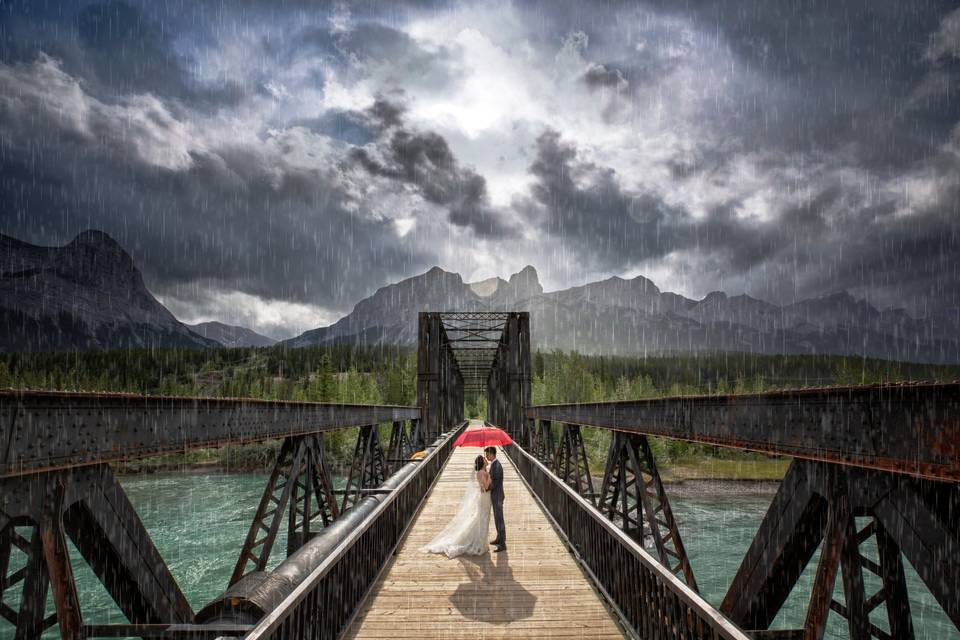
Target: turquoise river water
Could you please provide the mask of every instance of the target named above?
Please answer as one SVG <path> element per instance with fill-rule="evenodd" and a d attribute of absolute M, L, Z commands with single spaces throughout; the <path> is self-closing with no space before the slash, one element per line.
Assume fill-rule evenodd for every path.
<path fill-rule="evenodd" d="M 263 474 L 190 473 L 123 477 L 122 484 L 194 609 L 198 610 L 224 590 L 266 480 Z M 707 490 L 692 497 L 677 496 L 671 499 L 701 592 L 708 601 L 719 605 L 771 499 L 771 495 L 723 492 L 711 496 Z M 909 565 L 907 569 L 916 636 L 919 640 L 960 639 L 960 634 L 941 611 Z M 124 622 L 124 618 L 74 549 L 74 564 L 85 622 Z M 816 556 L 775 624 L 779 627 L 801 627 L 816 561 Z M 844 621 L 834 614 L 827 634 L 832 637 L 847 637 Z M 0 639 L 13 638 L 12 627 L 0 618 Z M 19 594 L 8 593 L 4 599 L 7 604 L 15 605 Z M 281 526 L 281 536 L 276 549 L 285 550 L 285 532 Z M 272 560 L 271 567 L 283 558 L 280 550 Z M 50 637 L 58 637 L 54 629 Z"/>

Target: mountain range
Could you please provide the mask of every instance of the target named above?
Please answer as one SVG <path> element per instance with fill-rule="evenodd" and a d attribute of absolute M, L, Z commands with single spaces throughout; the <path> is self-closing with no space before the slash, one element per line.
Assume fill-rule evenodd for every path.
<path fill-rule="evenodd" d="M 330 326 L 313 329 L 283 343 L 291 347 L 344 343 L 413 345 L 416 341 L 419 310 L 513 310 L 530 312 L 532 338 L 535 348 L 573 350 L 586 354 L 643 355 L 729 351 L 761 353 L 812 353 L 843 354 L 921 362 L 960 363 L 960 310 L 914 318 L 901 309 L 881 310 L 843 291 L 782 306 L 747 296 L 712 292 L 699 301 L 661 290 L 644 276 L 627 279 L 617 277 L 557 291 L 545 292 L 532 265 L 504 280 L 498 277 L 470 283 L 457 274 L 435 267 L 422 274 L 383 287 L 356 304 L 351 312 Z M 190 326 L 178 321 L 149 291 L 130 255 L 106 233 L 87 230 L 62 247 L 40 247 L 0 234 L 0 351 L 70 350 L 162 346 L 202 347 L 221 346 L 267 346 L 274 341 L 246 328 L 211 322 Z"/>
<path fill-rule="evenodd" d="M 460 275 L 434 267 L 425 273 L 382 288 L 356 305 L 351 313 L 330 326 L 311 330 L 285 343 L 297 347 L 341 342 L 415 344 L 417 333 L 417 312 L 425 310 L 513 310 L 530 312 L 532 341 L 535 348 L 573 350 L 586 354 L 639 355 L 733 351 L 772 354 L 838 354 L 937 363 L 960 362 L 960 315 L 957 311 L 916 319 L 901 309 L 880 310 L 844 291 L 780 306 L 745 295 L 729 296 L 718 290 L 697 301 L 659 288 L 642 275 L 631 279 L 616 277 L 558 291 L 544 292 L 535 269 L 530 265 L 508 279 L 495 278 L 467 284 Z"/>

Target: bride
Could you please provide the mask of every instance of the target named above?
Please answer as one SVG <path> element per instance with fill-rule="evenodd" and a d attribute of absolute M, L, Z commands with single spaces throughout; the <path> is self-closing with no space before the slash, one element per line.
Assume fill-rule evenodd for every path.
<path fill-rule="evenodd" d="M 488 547 L 487 539 L 491 507 L 491 497 L 490 493 L 491 479 L 486 467 L 487 463 L 483 455 L 479 455 L 474 462 L 475 482 L 469 482 L 466 492 L 457 513 L 447 526 L 428 544 L 421 550 L 432 553 L 442 553 L 451 558 L 464 554 L 477 555 L 485 553 Z"/>

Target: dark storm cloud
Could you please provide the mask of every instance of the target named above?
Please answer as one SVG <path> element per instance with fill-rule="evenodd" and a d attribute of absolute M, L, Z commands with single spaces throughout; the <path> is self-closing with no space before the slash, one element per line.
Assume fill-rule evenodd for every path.
<path fill-rule="evenodd" d="M 352 153 L 353 159 L 370 174 L 391 179 L 414 187 L 424 199 L 447 209 L 449 221 L 457 226 L 470 228 L 481 237 L 500 238 L 511 235 L 516 231 L 500 212 L 490 206 L 485 179 L 471 168 L 460 165 L 443 137 L 435 132 L 407 129 L 403 122 L 403 108 L 380 97 L 367 112 L 372 122 L 382 130 L 383 142 L 376 149 L 378 159 L 367 148 L 355 148 Z"/>
<path fill-rule="evenodd" d="M 106 101 L 125 93 L 147 93 L 176 99 L 197 108 L 209 108 L 236 104 L 246 92 L 245 87 L 229 82 L 199 84 L 190 71 L 192 60 L 174 51 L 170 28 L 138 6 L 119 0 L 85 5 L 69 2 L 55 7 L 44 3 L 14 2 L 4 6 L 3 26 L 0 35 L 0 61 L 11 63 L 32 61 L 42 53 L 60 59 L 66 72 L 85 81 L 85 89 Z"/>
<path fill-rule="evenodd" d="M 536 157 L 529 170 L 536 179 L 530 200 L 518 207 L 549 234 L 578 249 L 586 264 L 620 272 L 638 263 L 651 264 L 677 251 L 686 253 L 711 270 L 727 274 L 731 279 L 752 278 L 750 289 L 770 300 L 789 301 L 791 294 L 804 298 L 838 290 L 854 290 L 886 306 L 908 306 L 916 313 L 930 313 L 932 309 L 955 307 L 960 301 L 960 165 L 955 150 L 942 151 L 921 166 L 922 173 L 941 189 L 933 203 L 910 214 L 900 214 L 892 197 L 871 204 L 857 197 L 840 178 L 824 176 L 810 183 L 811 197 L 787 206 L 768 219 L 760 220 L 742 216 L 743 203 L 735 201 L 709 209 L 704 216 L 695 219 L 684 207 L 671 205 L 655 194 L 627 192 L 612 170 L 579 159 L 577 149 L 553 131 L 547 131 L 537 140 Z"/>
<path fill-rule="evenodd" d="M 304 145 L 305 130 L 296 129 L 257 141 L 239 141 L 208 149 L 191 146 L 192 138 L 160 104 L 137 100 L 117 105 L 102 104 L 84 93 L 51 59 L 2 71 L 0 81 L 3 94 L 18 97 L 0 101 L 0 135 L 6 143 L 0 160 L 0 232 L 38 243 L 65 242 L 82 229 L 94 227 L 112 234 L 134 257 L 156 291 L 188 298 L 202 292 L 191 290 L 200 282 L 270 298 L 312 302 L 334 309 L 347 307 L 396 272 L 429 262 L 414 247 L 399 245 L 391 222 L 354 215 L 354 206 L 334 173 L 289 162 L 287 155 Z"/>
<path fill-rule="evenodd" d="M 921 174 L 939 188 L 933 203 L 906 214 L 899 213 L 893 197 L 870 203 L 852 193 L 840 177 L 823 176 L 809 183 L 810 197 L 798 203 L 786 204 L 769 219 L 759 220 L 742 215 L 743 203 L 735 201 L 709 209 L 704 216 L 695 219 L 684 207 L 671 205 L 655 194 L 626 192 L 613 170 L 580 160 L 576 148 L 554 131 L 547 131 L 537 140 L 536 157 L 529 170 L 536 177 L 531 200 L 518 205 L 523 214 L 537 221 L 539 227 L 565 244 L 577 248 L 587 265 L 621 272 L 638 263 L 652 264 L 676 252 L 685 252 L 705 269 L 726 274 L 731 281 L 752 277 L 751 291 L 773 301 L 790 301 L 791 296 L 808 297 L 839 290 L 852 290 L 886 306 L 907 306 L 924 316 L 938 309 L 956 308 L 960 300 L 960 165 L 955 150 L 942 151 L 921 166 Z"/>
<path fill-rule="evenodd" d="M 611 65 L 593 64 L 588 68 L 583 77 L 583 81 L 592 89 L 625 89 L 629 84 L 621 70 Z"/>
<path fill-rule="evenodd" d="M 543 257 L 563 246 L 574 262 L 617 273 L 679 257 L 702 268 L 696 286 L 719 288 L 718 275 L 775 299 L 846 288 L 872 292 L 891 304 L 957 306 L 960 145 L 960 10 L 946 2 L 827 2 L 799 5 L 772 2 L 590 3 L 572 0 L 512 4 L 519 18 L 501 33 L 485 5 L 309 2 L 256 0 L 187 2 L 0 2 L 0 143 L 0 231 L 38 242 L 61 242 L 85 227 L 103 228 L 129 248 L 157 288 L 199 298 L 207 284 L 343 309 L 390 278 L 413 273 L 438 261 L 447 227 L 436 224 L 435 207 L 464 238 L 486 241 L 491 253 L 523 251 L 521 229 L 536 231 Z M 530 77 L 530 100 L 541 100 L 515 131 L 548 131 L 535 142 L 528 176 L 506 174 L 527 164 L 526 149 L 494 149 L 506 136 L 458 128 L 464 96 L 490 96 L 461 90 L 475 70 L 462 57 L 483 38 L 505 55 L 505 77 Z M 619 136 L 663 135 L 663 157 L 655 161 L 602 147 Z M 381 187 L 416 224 L 401 240 L 393 221 L 370 211 Z M 477 19 L 460 27 L 469 41 L 438 31 L 437 15 L 453 21 L 465 6 Z M 574 31 L 582 44 L 567 67 L 556 62 L 557 53 Z M 414 126 L 399 104 L 423 105 Z M 603 132 L 593 149 L 590 126 L 622 127 Z M 243 133 L 215 131 L 220 115 Z M 421 24 L 416 38 L 406 32 L 411 15 Z M 387 97 L 362 110 L 375 92 Z M 740 180 L 750 187 L 724 189 Z"/>
<path fill-rule="evenodd" d="M 826 189 L 801 207 L 788 211 L 775 223 L 747 219 L 737 215 L 742 203 L 732 202 L 711 208 L 703 218 L 695 218 L 684 207 L 670 204 L 660 196 L 649 192 L 628 192 L 614 170 L 580 159 L 575 146 L 563 140 L 558 132 L 547 130 L 537 140 L 535 157 L 529 172 L 536 178 L 529 201 L 518 203 L 518 208 L 548 233 L 577 247 L 601 268 L 623 270 L 637 263 L 662 258 L 676 251 L 695 250 L 702 255 L 720 259 L 729 268 L 736 271 L 748 270 L 773 256 L 791 244 L 796 237 L 814 237 L 824 229 L 823 212 L 839 197 L 835 189 Z"/>
<path fill-rule="evenodd" d="M 700 0 L 682 5 L 663 0 L 607 5 L 562 0 L 524 3 L 521 8 L 529 18 L 532 37 L 541 42 L 559 42 L 569 32 L 581 30 L 590 42 L 585 56 L 594 64 L 583 80 L 592 86 L 611 86 L 619 69 L 633 94 L 638 87 L 663 80 L 685 64 L 693 64 L 706 75 L 713 60 L 696 57 L 705 46 L 715 47 L 717 56 L 729 50 L 756 79 L 738 79 L 739 70 L 728 68 L 715 71 L 728 76 L 724 93 L 713 97 L 713 111 L 703 116 L 730 135 L 737 135 L 749 149 L 795 152 L 841 151 L 853 155 L 860 164 L 880 170 L 901 168 L 932 154 L 960 119 L 960 56 L 936 54 L 950 49 L 960 22 L 954 1 L 896 2 L 814 0 L 800 4 L 749 0 L 733 3 L 722 0 Z M 697 41 L 688 38 L 694 29 L 702 35 Z M 666 20 L 651 20 L 651 15 L 668 16 Z"/>
<path fill-rule="evenodd" d="M 801 5 L 752 0 L 734 5 L 716 1 L 696 2 L 691 8 L 696 22 L 705 29 L 719 30 L 740 60 L 768 80 L 761 87 L 731 98 L 730 123 L 758 148 L 775 147 L 790 150 L 842 150 L 852 152 L 861 165 L 886 169 L 902 167 L 934 152 L 960 118 L 960 63 L 943 61 L 935 71 L 926 54 L 932 36 L 956 4 L 952 2 L 834 2 L 819 0 Z M 916 93 L 933 71 L 952 79 L 918 99 Z"/>

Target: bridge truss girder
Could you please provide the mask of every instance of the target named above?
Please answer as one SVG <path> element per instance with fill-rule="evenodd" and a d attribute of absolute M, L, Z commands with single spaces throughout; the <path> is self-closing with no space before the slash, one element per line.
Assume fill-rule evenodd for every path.
<path fill-rule="evenodd" d="M 388 462 L 380 442 L 379 429 L 376 425 L 369 425 L 360 428 L 358 434 L 351 466 L 349 471 L 342 501 L 341 512 L 346 511 L 361 500 L 364 496 L 364 490 L 375 488 L 384 482 L 389 472 Z"/>
<path fill-rule="evenodd" d="M 253 399 L 146 396 L 130 394 L 0 390 L 0 422 L 4 427 L 0 434 L 0 478 L 162 455 L 178 454 L 191 450 L 285 438 L 364 425 L 421 418 L 417 407 L 258 400 Z"/>
<path fill-rule="evenodd" d="M 421 439 L 415 444 L 418 448 L 426 442 L 434 441 L 441 433 L 463 420 L 465 382 L 450 340 L 445 329 L 442 314 L 437 312 L 420 312 L 418 326 L 418 355 L 417 400 L 421 410 L 420 427 L 416 435 Z"/>
<path fill-rule="evenodd" d="M 641 545 L 645 547 L 645 538 L 651 539 L 660 562 L 695 591 L 699 590 L 656 464 L 646 436 L 617 432 L 612 432 L 609 450 L 598 505 L 601 512 Z"/>
<path fill-rule="evenodd" d="M 846 619 L 851 639 L 883 638 L 906 639 L 914 637 L 902 559 L 905 555 L 949 618 L 960 628 L 960 542 L 960 485 L 812 461 L 794 459 L 721 605 L 721 611 L 743 628 L 761 630 L 769 628 L 818 547 L 821 551 L 805 622 L 810 638 L 822 638 L 828 614 L 834 611 Z M 870 594 L 864 572 L 875 574 L 883 586 Z M 845 603 L 832 599 L 838 573 Z M 886 630 L 877 624 L 877 615 L 885 609 Z"/>
<path fill-rule="evenodd" d="M 596 499 L 589 467 L 589 462 L 579 425 L 563 424 L 560 440 L 555 450 L 552 463 L 552 470 L 564 483 L 570 486 L 580 495 L 595 505 Z"/>
<path fill-rule="evenodd" d="M 527 432 L 524 408 L 530 405 L 532 375 L 530 351 L 530 326 L 528 313 L 487 311 L 453 312 L 420 312 L 418 335 L 418 402 L 422 411 L 423 428 L 428 437 L 436 437 L 440 432 L 463 419 L 464 401 L 467 393 L 487 393 L 487 420 L 509 432 L 516 440 L 527 441 Z"/>
<path fill-rule="evenodd" d="M 287 517 L 288 556 L 341 515 L 325 457 L 322 432 L 360 426 L 354 490 L 361 495 L 401 467 L 411 452 L 411 440 L 419 441 L 419 408 L 225 399 L 150 397 L 130 395 L 8 391 L 0 393 L 0 418 L 9 428 L 0 435 L 7 456 L 0 463 L 0 616 L 15 627 L 17 640 L 33 639 L 57 624 L 62 638 L 163 634 L 177 626 L 176 633 L 207 637 L 241 632 L 239 627 L 194 624 L 195 614 L 110 467 L 104 460 L 115 461 L 286 435 L 231 580 L 231 584 L 253 571 L 264 570 L 283 520 Z M 83 618 L 68 551 L 70 539 L 128 620 L 127 624 L 88 624 Z M 392 424 L 388 459 L 379 446 L 379 423 Z M 55 611 L 47 610 L 47 600 L 52 591 Z M 3 599 L 4 591 L 19 597 Z"/>
<path fill-rule="evenodd" d="M 497 344 L 496 351 L 486 382 L 488 409 L 488 421 L 505 430 L 517 441 L 526 443 L 530 436 L 528 432 L 528 422 L 524 415 L 525 408 L 531 404 L 532 395 L 531 388 L 532 378 L 530 328 L 529 312 L 510 312 L 504 314 L 503 331 Z"/>
<path fill-rule="evenodd" d="M 20 604 L 18 612 L 3 604 L 1 614 L 16 627 L 16 639 L 38 638 L 42 631 L 58 623 L 63 638 L 81 638 L 81 613 L 66 542 L 70 539 L 127 618 L 134 624 L 189 623 L 194 616 L 191 608 L 109 466 L 104 463 L 0 480 L 0 593 L 20 587 Z M 45 615 L 48 589 L 53 591 L 56 613 Z M 10 572 L 18 561 L 22 561 L 21 567 Z"/>
<path fill-rule="evenodd" d="M 288 525 L 287 552 L 288 557 L 310 539 L 318 519 L 324 528 L 338 517 L 339 511 L 332 489 L 332 476 L 328 469 L 322 437 L 316 434 L 287 439 L 283 442 L 229 582 L 231 586 L 252 571 L 265 571 L 285 513 Z"/>
<path fill-rule="evenodd" d="M 552 468 L 556 447 L 555 445 L 552 424 L 550 420 L 540 420 L 536 421 L 527 421 L 534 423 L 528 429 L 526 442 L 523 443 L 531 452 L 533 456 L 549 468 Z"/>

